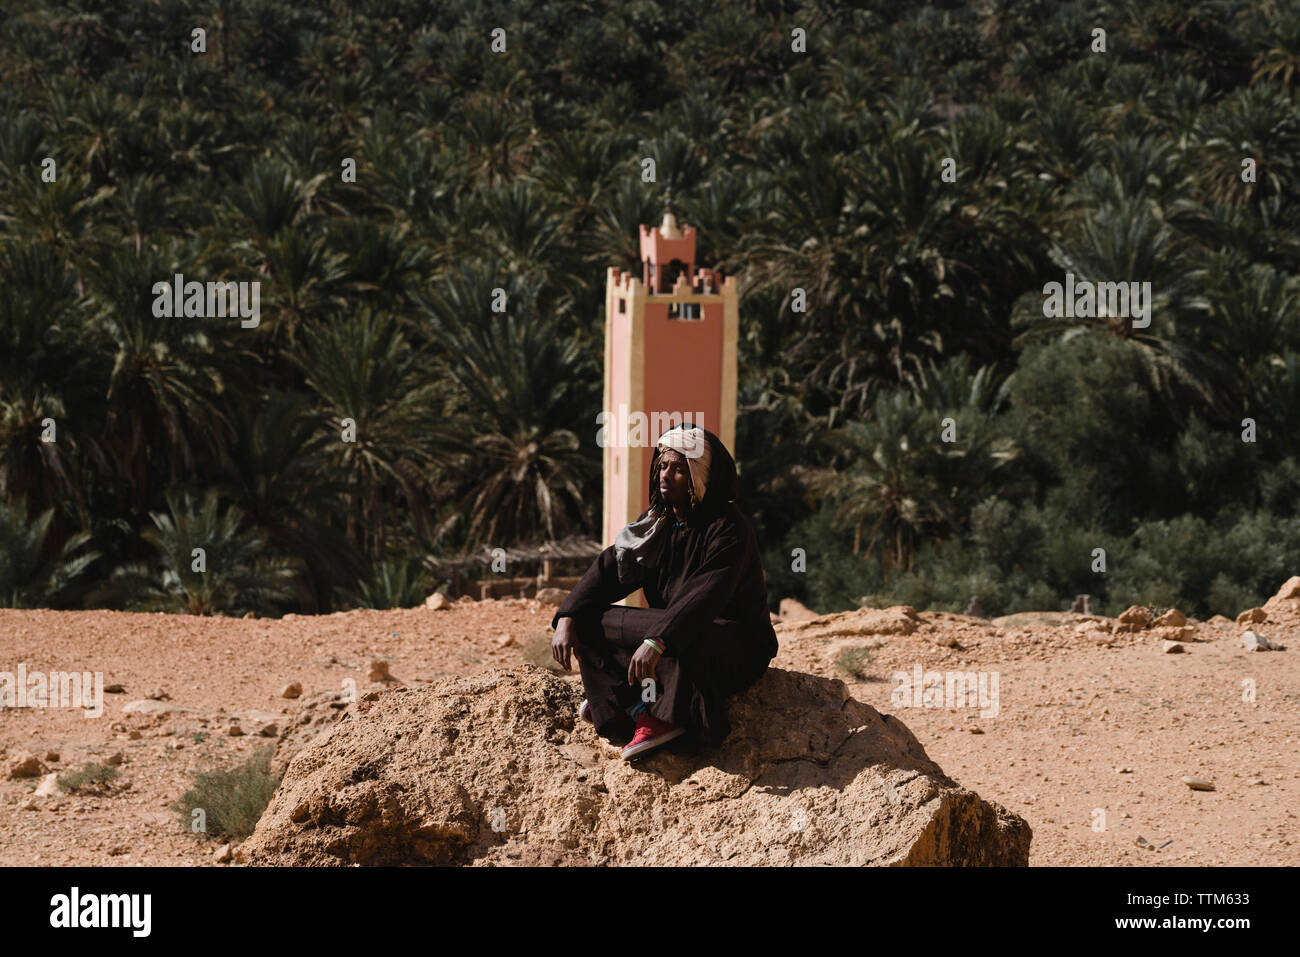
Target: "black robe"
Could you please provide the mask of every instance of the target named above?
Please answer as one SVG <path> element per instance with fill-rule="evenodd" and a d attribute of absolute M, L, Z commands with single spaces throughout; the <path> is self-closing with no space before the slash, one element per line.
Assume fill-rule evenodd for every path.
<path fill-rule="evenodd" d="M 639 583 L 619 582 L 613 545 L 602 551 L 554 615 L 552 628 L 564 617 L 574 618 L 579 667 L 596 729 L 606 737 L 630 731 L 631 722 L 624 709 L 642 699 L 642 687 L 627 684 L 629 660 L 646 637 L 657 637 L 666 648 L 656 667 L 655 700 L 646 704 L 653 716 L 687 728 L 690 743 L 716 747 L 729 733 L 726 698 L 755 684 L 777 652 L 778 644 L 768 611 L 764 576 L 753 526 L 734 503 L 735 465 L 722 443 L 706 431 L 712 454 L 707 492 L 680 528 L 673 528 L 662 562 Z M 640 517 L 665 506 L 658 498 L 658 452 L 651 459 L 651 508 Z M 641 586 L 649 607 L 644 609 L 614 604 Z"/>

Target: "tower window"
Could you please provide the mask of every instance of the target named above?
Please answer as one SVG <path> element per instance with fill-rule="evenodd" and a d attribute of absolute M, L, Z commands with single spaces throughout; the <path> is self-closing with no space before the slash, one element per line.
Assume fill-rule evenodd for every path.
<path fill-rule="evenodd" d="M 701 318 L 699 303 L 670 303 L 668 307 L 668 319 L 680 319 L 697 320 Z"/>
<path fill-rule="evenodd" d="M 626 299 L 621 297 L 618 300 L 618 311 L 621 315 L 626 313 Z"/>
<path fill-rule="evenodd" d="M 668 292 L 672 290 L 678 278 L 686 274 L 688 269 L 687 264 L 678 259 L 671 259 L 664 270 L 663 281 L 659 288 L 663 292 Z"/>

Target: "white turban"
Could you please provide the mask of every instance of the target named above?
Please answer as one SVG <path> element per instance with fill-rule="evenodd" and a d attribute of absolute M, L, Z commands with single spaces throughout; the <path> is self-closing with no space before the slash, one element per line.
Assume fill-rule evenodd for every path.
<path fill-rule="evenodd" d="M 686 456 L 692 484 L 697 501 L 703 501 L 707 487 L 711 456 L 709 444 L 702 429 L 694 427 L 688 429 L 678 425 L 666 432 L 658 439 L 657 449 L 672 449 L 680 452 Z"/>

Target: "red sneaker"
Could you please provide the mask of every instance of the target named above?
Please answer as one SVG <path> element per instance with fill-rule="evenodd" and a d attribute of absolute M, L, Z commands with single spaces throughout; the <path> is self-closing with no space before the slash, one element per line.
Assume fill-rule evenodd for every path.
<path fill-rule="evenodd" d="M 630 743 L 622 749 L 621 755 L 624 760 L 658 747 L 685 734 L 686 729 L 661 720 L 646 712 L 637 717 L 635 733 Z"/>

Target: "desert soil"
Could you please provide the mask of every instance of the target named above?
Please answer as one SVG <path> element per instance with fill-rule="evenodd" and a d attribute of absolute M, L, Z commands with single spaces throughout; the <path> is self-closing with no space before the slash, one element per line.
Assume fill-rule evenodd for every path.
<path fill-rule="evenodd" d="M 1258 631 L 1289 646 L 1283 651 L 1249 653 L 1238 645 L 1238 625 L 1197 623 L 1183 654 L 1168 654 L 1153 631 L 1111 635 L 1115 620 L 1045 612 L 991 621 L 923 610 L 912 633 L 859 634 L 827 638 L 789 621 L 777 625 L 782 647 L 774 666 L 846 679 L 854 696 L 903 720 L 949 777 L 1022 815 L 1033 826 L 1032 865 L 1300 865 L 1297 813 L 1300 808 L 1300 614 L 1276 611 Z M 396 681 L 414 683 L 528 661 L 548 662 L 550 606 L 523 599 L 457 602 L 447 610 L 352 611 L 325 616 L 251 620 L 95 611 L 0 610 L 0 672 L 98 671 L 125 693 L 104 694 L 104 715 L 87 719 L 78 709 L 0 708 L 0 865 L 210 865 L 217 843 L 186 834 L 172 805 L 197 771 L 230 765 L 274 741 L 257 733 L 276 716 L 293 714 L 298 704 L 279 695 L 286 684 L 298 680 L 306 693 L 340 689 L 348 678 L 364 691 L 371 660 L 386 660 Z M 917 663 L 926 670 L 998 672 L 998 714 L 981 716 L 978 708 L 904 707 L 891 701 L 895 672 L 911 673 Z M 8 767 L 23 752 L 34 752 L 59 774 L 121 753 L 120 778 L 104 793 L 34 795 L 40 778 L 9 779 Z M 167 692 L 165 704 L 197 709 L 157 715 L 122 711 L 155 688 Z M 872 648 L 859 678 L 846 674 L 837 663 L 843 646 Z M 1214 791 L 1193 791 L 1181 780 L 1186 775 L 1214 782 Z M 1256 700 L 1242 700 L 1249 678 Z M 230 736 L 232 720 L 247 733 Z M 1138 847 L 1139 836 L 1160 851 Z"/>

